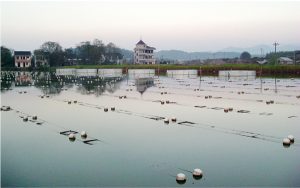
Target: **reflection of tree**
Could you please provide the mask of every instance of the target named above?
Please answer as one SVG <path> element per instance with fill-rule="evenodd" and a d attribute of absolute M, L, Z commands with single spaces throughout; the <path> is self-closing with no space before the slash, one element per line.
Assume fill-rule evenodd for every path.
<path fill-rule="evenodd" d="M 99 96 L 106 91 L 110 92 L 108 93 L 113 93 L 118 89 L 120 88 L 120 83 L 118 83 L 122 80 L 115 77 L 106 78 L 92 77 L 81 77 L 78 82 L 78 86 L 77 90 L 82 94 L 94 94 L 97 96 Z"/>
<path fill-rule="evenodd" d="M 44 94 L 59 94 L 62 90 L 63 86 L 58 78 L 58 77 L 55 76 L 55 74 L 48 72 L 38 72 L 37 74 L 36 72 L 34 84 L 36 88 L 40 89 Z"/>
<path fill-rule="evenodd" d="M 7 72 L 1 72 L 1 90 L 2 92 L 9 89 L 13 86 L 13 82 L 15 79 L 15 78 L 14 74 L 11 74 Z"/>
<path fill-rule="evenodd" d="M 107 91 L 110 93 L 114 93 L 118 89 L 120 88 L 120 82 L 122 81 L 121 77 L 108 77 L 90 76 L 86 76 L 64 75 L 58 75 L 53 72 L 4 72 L 1 75 L 1 90 L 6 90 L 10 88 L 15 84 L 17 86 L 29 86 L 33 85 L 43 93 L 46 94 L 60 94 L 64 90 L 72 88 L 76 85 L 77 87 L 77 91 L 83 94 L 94 94 L 98 96 Z"/>

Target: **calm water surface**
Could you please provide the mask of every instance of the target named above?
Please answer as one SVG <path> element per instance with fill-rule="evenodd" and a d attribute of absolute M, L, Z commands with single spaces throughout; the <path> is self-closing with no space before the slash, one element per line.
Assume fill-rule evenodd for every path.
<path fill-rule="evenodd" d="M 1 105 L 8 105 L 13 109 L 9 111 L 1 111 L 1 186 L 172 186 L 182 186 L 176 183 L 175 176 L 181 172 L 187 175 L 187 181 L 184 186 L 300 186 L 300 142 L 300 98 L 300 79 L 276 79 L 269 78 L 239 79 L 223 79 L 216 77 L 199 77 L 194 72 L 170 71 L 166 76 L 156 77 L 153 70 L 131 70 L 124 76 L 120 70 L 110 70 L 59 70 L 55 73 L 9 72 L 1 72 Z M 83 140 L 78 133 L 74 142 L 69 141 L 68 136 L 59 133 L 70 130 L 80 132 L 85 130 L 89 137 Z M 282 146 L 282 139 L 290 134 L 294 135 L 296 142 L 287 148 Z M 200 168 L 204 174 L 203 179 L 195 180 L 190 172 L 195 168 Z M 164 123 L 163 118 L 177 117 L 177 122 Z M 225 114 L 224 109 L 231 108 L 234 109 Z M 37 115 L 37 120 L 32 120 L 32 115 Z M 271 100 L 275 103 L 265 104 Z M 115 111 L 111 111 L 111 107 L 115 107 Z M 85 140 L 95 140 L 86 143 Z M 108 112 L 103 111 L 108 107 Z M 28 116 L 28 121 L 23 120 Z"/>

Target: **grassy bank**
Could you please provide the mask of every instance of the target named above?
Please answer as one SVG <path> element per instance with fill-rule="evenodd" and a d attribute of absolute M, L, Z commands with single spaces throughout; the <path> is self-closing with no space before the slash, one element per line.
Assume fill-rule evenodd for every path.
<path fill-rule="evenodd" d="M 253 64 L 226 64 L 222 65 L 167 65 L 80 65 L 72 66 L 58 67 L 61 68 L 65 68 L 88 69 L 94 69 L 117 68 L 122 68 L 124 73 L 128 69 L 155 69 L 157 73 L 161 74 L 165 74 L 167 70 L 182 70 L 189 69 L 198 70 L 199 75 L 201 70 L 201 75 L 218 75 L 218 70 L 255 70 L 258 76 L 260 75 L 265 76 L 275 76 L 288 77 L 300 77 L 300 65 L 262 65 L 264 66 Z"/>

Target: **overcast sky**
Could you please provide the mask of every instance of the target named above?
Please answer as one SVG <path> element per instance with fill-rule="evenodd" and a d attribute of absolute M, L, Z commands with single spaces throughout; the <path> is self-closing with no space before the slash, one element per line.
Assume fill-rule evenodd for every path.
<path fill-rule="evenodd" d="M 55 41 L 59 43 L 65 48 L 74 46 L 80 42 L 98 38 L 105 43 L 112 42 L 122 48 L 133 49 L 136 42 L 141 38 L 149 45 L 155 47 L 159 50 L 174 49 L 189 51 L 217 51 L 230 46 L 241 47 L 248 47 L 263 44 L 272 44 L 275 40 L 283 44 L 300 44 L 300 1 L 215 1 L 201 1 L 183 0 L 179 1 L 161 0 L 148 1 L 118 0 L 106 1 L 71 1 L 33 2 L 29 1 L 1 2 L 1 44 L 16 50 L 32 50 L 38 48 L 44 41 Z"/>

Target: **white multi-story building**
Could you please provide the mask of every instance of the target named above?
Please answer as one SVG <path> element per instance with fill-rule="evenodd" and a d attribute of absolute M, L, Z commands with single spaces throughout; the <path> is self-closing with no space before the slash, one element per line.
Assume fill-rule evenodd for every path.
<path fill-rule="evenodd" d="M 32 67 L 31 66 L 31 58 L 32 60 L 31 52 L 29 51 L 15 51 L 14 54 L 15 63 L 15 67 L 22 68 Z"/>
<path fill-rule="evenodd" d="M 136 47 L 134 49 L 134 64 L 155 64 L 154 53 L 155 48 L 153 47 L 147 46 L 141 39 L 136 45 Z"/>

